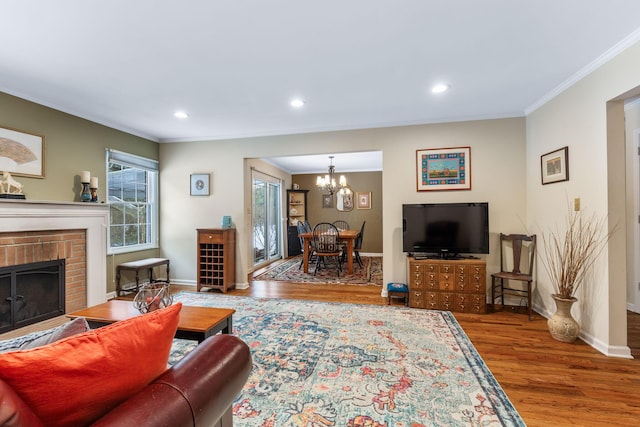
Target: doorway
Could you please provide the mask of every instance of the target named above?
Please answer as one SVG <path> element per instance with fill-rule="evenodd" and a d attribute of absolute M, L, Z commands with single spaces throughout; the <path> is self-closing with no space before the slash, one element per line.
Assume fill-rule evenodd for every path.
<path fill-rule="evenodd" d="M 626 298 L 627 344 L 633 357 L 638 357 L 640 353 L 640 212 L 640 98 L 636 95 L 640 88 L 636 88 L 633 95 L 624 98 L 624 122 L 626 185 L 626 227 L 627 231 L 626 254 L 627 275 L 626 288 Z"/>
<path fill-rule="evenodd" d="M 633 253 L 632 257 L 633 261 L 631 264 L 633 267 L 633 279 L 628 289 L 629 294 L 627 297 L 628 302 L 627 309 L 635 313 L 640 314 L 640 127 L 632 131 L 631 152 L 639 154 L 634 157 L 633 166 L 633 183 L 634 181 L 633 192 L 634 196 L 633 201 L 633 219 L 637 218 L 633 228 Z M 638 105 L 637 99 L 635 104 Z"/>
<path fill-rule="evenodd" d="M 281 216 L 282 184 L 280 179 L 252 169 L 252 250 L 254 267 L 261 267 L 275 260 L 282 258 L 283 252 Z"/>

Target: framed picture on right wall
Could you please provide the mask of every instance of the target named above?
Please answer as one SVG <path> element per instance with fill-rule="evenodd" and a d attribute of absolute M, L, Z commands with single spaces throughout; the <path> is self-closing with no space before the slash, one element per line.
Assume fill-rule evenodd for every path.
<path fill-rule="evenodd" d="M 559 149 L 542 155 L 541 158 L 541 179 L 543 185 L 570 180 L 569 178 L 568 147 L 564 147 Z"/>

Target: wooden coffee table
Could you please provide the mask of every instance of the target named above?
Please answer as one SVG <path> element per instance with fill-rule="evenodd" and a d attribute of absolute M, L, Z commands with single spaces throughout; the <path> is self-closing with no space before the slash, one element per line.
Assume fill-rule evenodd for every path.
<path fill-rule="evenodd" d="M 180 313 L 180 317 L 175 337 L 185 339 L 196 340 L 200 343 L 209 337 L 219 332 L 229 334 L 233 332 L 232 317 L 236 310 L 224 308 L 215 308 L 183 305 Z M 142 315 L 134 306 L 132 301 L 126 300 L 111 300 L 104 303 L 68 314 L 67 318 L 85 317 L 91 328 L 101 327 L 115 322 Z"/>

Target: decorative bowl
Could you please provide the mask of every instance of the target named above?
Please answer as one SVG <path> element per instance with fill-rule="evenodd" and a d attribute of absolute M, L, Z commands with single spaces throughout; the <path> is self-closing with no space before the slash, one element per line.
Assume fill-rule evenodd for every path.
<path fill-rule="evenodd" d="M 141 286 L 133 301 L 134 306 L 143 314 L 152 311 L 169 306 L 173 303 L 172 297 L 168 283 L 151 283 Z"/>

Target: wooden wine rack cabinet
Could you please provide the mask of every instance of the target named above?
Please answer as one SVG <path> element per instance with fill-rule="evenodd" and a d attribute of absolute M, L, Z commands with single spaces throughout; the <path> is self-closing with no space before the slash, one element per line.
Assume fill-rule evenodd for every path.
<path fill-rule="evenodd" d="M 408 257 L 409 307 L 472 313 L 486 313 L 486 264 L 483 260 L 477 259 L 448 260 L 436 259 L 416 259 Z"/>
<path fill-rule="evenodd" d="M 197 229 L 197 257 L 198 261 L 197 270 L 197 292 L 203 288 L 220 290 L 225 293 L 230 289 L 235 287 L 235 274 L 236 270 L 235 261 L 235 250 L 236 230 L 232 228 L 227 229 Z"/>

